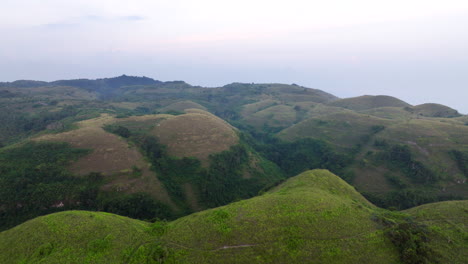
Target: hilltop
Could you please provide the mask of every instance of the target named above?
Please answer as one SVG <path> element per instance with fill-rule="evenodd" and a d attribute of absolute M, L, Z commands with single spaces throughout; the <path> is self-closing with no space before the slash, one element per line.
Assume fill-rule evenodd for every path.
<path fill-rule="evenodd" d="M 168 223 L 162 222 L 148 223 L 100 212 L 70 211 L 39 217 L 0 234 L 0 263 L 34 262 L 61 263 L 83 262 L 106 263 L 110 261 L 114 263 L 246 263 L 302 263 L 306 262 L 323 263 L 436 263 L 448 260 L 452 263 L 464 263 L 467 230 L 464 215 L 468 209 L 467 201 L 447 202 L 430 204 L 399 213 L 379 209 L 370 203 L 344 181 L 326 170 L 315 170 L 305 172 L 282 183 L 258 197 L 240 201 L 221 207 L 196 213 Z M 446 239 L 450 239 L 451 245 L 447 247 Z"/>
<path fill-rule="evenodd" d="M 375 96 L 365 95 L 363 96 L 355 97 L 351 98 L 347 98 L 331 102 L 329 105 L 334 106 L 341 107 L 352 110 L 358 111 L 376 108 L 385 107 L 409 107 L 409 104 L 401 100 L 394 97 L 382 95 Z"/>

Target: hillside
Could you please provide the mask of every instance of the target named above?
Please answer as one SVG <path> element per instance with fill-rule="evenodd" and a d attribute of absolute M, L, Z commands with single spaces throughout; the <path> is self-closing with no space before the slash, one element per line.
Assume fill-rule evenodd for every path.
<path fill-rule="evenodd" d="M 148 223 L 112 214 L 100 212 L 76 211 L 66 211 L 36 218 L 12 229 L 0 233 L 0 263 L 7 263 L 116 263 L 138 263 L 138 254 L 148 253 L 144 245 L 153 242 Z"/>
<path fill-rule="evenodd" d="M 429 117 L 436 117 L 449 118 L 462 116 L 459 114 L 457 110 L 451 108 L 444 105 L 432 103 L 428 103 L 419 105 L 413 107 L 413 110 L 419 115 Z"/>
<path fill-rule="evenodd" d="M 466 250 L 468 246 L 468 220 L 467 216 L 468 210 L 468 201 L 451 201 L 447 202 L 441 202 L 419 206 L 405 211 L 407 213 L 413 217 L 416 221 L 425 225 L 434 232 L 429 243 L 429 247 L 437 253 L 440 257 L 440 263 L 465 263 L 468 258 L 468 251 Z"/>
<path fill-rule="evenodd" d="M 182 81 L 163 82 L 144 77 L 124 76 L 93 80 L 84 79 L 49 82 L 21 81 L 0 84 L 0 154 L 6 157 L 0 167 L 4 172 L 0 179 L 10 189 L 26 190 L 24 199 L 8 191 L 0 194 L 9 203 L 0 222 L 4 228 L 42 214 L 69 209 L 103 210 L 142 219 L 157 217 L 171 219 L 194 212 L 254 196 L 265 187 L 309 169 L 328 169 L 352 184 L 370 200 L 381 207 L 403 209 L 432 202 L 467 198 L 468 159 L 467 116 L 456 116 L 456 110 L 437 104 L 412 106 L 392 96 L 364 96 L 341 99 L 326 92 L 297 85 L 277 84 L 233 83 L 220 87 L 208 88 L 191 85 Z M 40 158 L 23 168 L 16 160 L 24 159 L 7 155 L 10 149 L 23 153 L 51 149 L 53 158 L 43 164 Z M 140 198 L 157 208 L 149 213 L 135 205 Z M 26 204 L 19 214 L 5 214 L 20 202 Z M 34 174 L 38 165 L 43 175 L 54 175 L 44 178 L 24 176 Z M 66 153 L 81 152 L 80 156 L 62 156 Z M 34 204 L 31 197 L 42 201 Z M 69 190 L 66 196 L 60 190 Z M 52 207 L 63 203 L 64 207 Z M 28 144 L 31 140 L 39 144 Z"/>
<path fill-rule="evenodd" d="M 223 120 L 209 113 L 202 110 L 191 110 L 189 108 L 188 113 L 172 117 L 161 122 L 153 129 L 152 134 L 156 136 L 162 144 L 166 145 L 168 150 L 169 155 L 177 157 L 194 157 L 207 164 L 209 155 L 229 150 L 230 147 L 236 145 L 239 141 L 238 135 L 233 127 Z"/>
<path fill-rule="evenodd" d="M 0 263 L 36 262 L 53 263 L 109 263 L 239 263 L 447 263 L 464 263 L 466 254 L 467 218 L 463 217 L 468 209 L 466 201 L 446 202 L 427 205 L 399 213 L 379 209 L 371 204 L 340 178 L 325 170 L 315 170 L 305 172 L 288 180 L 257 197 L 240 201 L 221 207 L 196 213 L 168 223 L 156 222 L 152 224 L 100 212 L 70 211 L 39 217 L 0 234 Z"/>
<path fill-rule="evenodd" d="M 67 143 L 71 149 L 83 149 L 89 152 L 72 160 L 56 157 L 64 163 L 60 168 L 67 177 L 67 181 L 81 181 L 65 196 L 58 192 L 54 195 L 57 182 L 47 182 L 46 198 L 40 197 L 40 206 L 29 207 L 36 202 L 26 197 L 20 198 L 11 192 L 0 193 L 0 197 L 9 203 L 8 210 L 12 211 L 15 204 L 20 202 L 25 204 L 24 210 L 13 215 L 8 214 L 2 217 L 0 228 L 5 228 L 41 214 L 66 209 L 102 210 L 142 219 L 160 218 L 169 219 L 204 209 L 225 204 L 235 200 L 254 196 L 263 188 L 283 178 L 278 167 L 261 156 L 240 139 L 236 129 L 223 120 L 206 111 L 198 109 L 187 109 L 185 114 L 179 115 L 158 114 L 118 118 L 106 113 L 98 117 L 76 122 L 71 130 L 63 132 L 43 131 L 31 139 L 38 144 L 31 148 L 41 148 L 42 144 L 58 144 Z M 24 188 L 22 183 L 13 178 L 17 173 L 12 165 L 6 168 L 12 176 L 3 183 L 6 189 Z M 55 165 L 53 160 L 46 166 L 39 161 L 27 168 L 33 173 L 35 165 L 45 167 L 44 173 L 49 173 L 58 179 L 59 174 L 52 170 Z M 33 190 L 44 188 L 40 178 L 27 185 Z M 144 200 L 143 204 L 153 206 L 151 210 L 145 210 L 144 206 L 136 205 L 138 199 Z M 4 164 L 16 164 L 13 157 L 7 157 Z M 11 145 L 12 149 L 21 149 L 20 145 Z M 35 195 L 42 192 L 31 191 Z"/>
<path fill-rule="evenodd" d="M 376 108 L 385 107 L 409 107 L 409 104 L 401 100 L 394 97 L 382 95 L 373 96 L 367 95 L 356 97 L 351 98 L 347 98 L 331 102 L 329 105 L 334 106 L 340 107 L 352 110 L 358 111 Z"/>

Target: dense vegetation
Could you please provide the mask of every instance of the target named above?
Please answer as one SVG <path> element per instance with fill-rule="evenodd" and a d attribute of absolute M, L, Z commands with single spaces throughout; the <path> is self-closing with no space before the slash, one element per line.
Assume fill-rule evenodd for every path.
<path fill-rule="evenodd" d="M 464 175 L 468 177 L 468 152 L 464 152 L 457 150 L 454 150 L 450 151 L 450 153 L 453 157 L 457 164 L 459 168 L 463 173 Z"/>
<path fill-rule="evenodd" d="M 74 209 L 81 209 L 105 211 L 140 219 L 171 218 L 174 213 L 165 205 L 144 193 L 128 194 L 101 191 L 100 187 L 103 183 L 103 177 L 98 173 L 92 173 L 84 177 L 76 177 L 65 168 L 71 161 L 89 153 L 89 150 L 72 148 L 67 143 L 41 142 L 29 142 L 16 147 L 3 148 L 0 153 L 0 198 L 2 205 L 0 212 L 0 231 L 35 217 L 53 212 Z"/>
<path fill-rule="evenodd" d="M 261 159 L 260 161 L 261 171 L 252 167 L 249 157 L 252 151 L 245 142 L 232 146 L 229 150 L 214 154 L 209 157 L 209 166 L 206 168 L 202 166 L 200 161 L 195 158 L 186 157 L 182 158 L 171 157 L 167 152 L 166 146 L 160 144 L 155 137 L 137 132 L 132 133 L 130 129 L 120 125 L 106 126 L 107 130 L 128 139 L 139 147 L 152 164 L 153 170 L 157 173 L 158 177 L 164 184 L 170 194 L 182 207 L 186 207 L 186 201 L 188 197 L 185 197 L 183 188 L 184 184 L 190 184 L 195 187 L 199 194 L 199 200 L 203 207 L 208 208 L 223 205 L 236 200 L 248 198 L 255 195 L 268 184 L 272 183 L 282 178 L 281 174 L 276 170 L 274 165 Z M 244 178 L 243 175 L 247 172 L 259 177 Z M 266 173 L 270 174 L 267 179 L 263 178 Z"/>
<path fill-rule="evenodd" d="M 399 251 L 401 261 L 406 264 L 435 263 L 437 258 L 436 253 L 431 249 L 429 245 L 431 238 L 433 235 L 426 225 L 414 221 L 414 218 L 407 214 L 398 212 L 384 211 L 378 211 L 372 218 L 381 225 L 384 230 L 384 234 L 386 235 Z"/>
<path fill-rule="evenodd" d="M 30 142 L 16 148 L 3 149 L 0 153 L 0 196 L 2 202 L 0 228 L 5 229 L 35 216 L 65 209 L 78 208 L 94 201 L 93 193 L 96 185 L 100 182 L 98 178 L 75 178 L 64 169 L 68 162 L 86 154 L 88 150 L 74 149 L 64 143 L 38 143 Z"/>

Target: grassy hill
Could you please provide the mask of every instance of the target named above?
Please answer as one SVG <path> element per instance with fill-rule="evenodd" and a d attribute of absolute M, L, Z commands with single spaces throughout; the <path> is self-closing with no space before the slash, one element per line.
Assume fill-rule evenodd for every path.
<path fill-rule="evenodd" d="M 180 260 L 195 263 L 249 263 L 253 261 L 259 263 L 301 263 L 313 261 L 315 263 L 354 263 L 361 262 L 374 263 L 378 262 L 393 263 L 398 262 L 398 254 L 371 218 L 373 207 L 350 186 L 336 176 L 326 171 L 317 170 L 304 173 L 289 180 L 261 196 L 214 209 L 197 213 L 177 220 L 169 224 L 166 232 L 162 237 L 163 241 L 181 255 Z"/>
<path fill-rule="evenodd" d="M 414 208 L 404 212 L 391 212 L 373 206 L 350 186 L 338 177 L 325 170 L 315 170 L 305 172 L 288 180 L 257 197 L 193 214 L 168 223 L 163 222 L 147 223 L 110 214 L 81 211 L 71 211 L 53 214 L 34 219 L 0 234 L 0 263 L 170 263 L 398 263 L 465 263 L 466 258 L 467 220 L 465 216 L 468 209 L 468 203 L 464 201 L 443 202 Z"/>
<path fill-rule="evenodd" d="M 172 117 L 161 122 L 153 129 L 152 134 L 156 136 L 162 144 L 166 145 L 168 150 L 169 155 L 177 157 L 194 157 L 200 160 L 207 165 L 209 155 L 228 150 L 232 146 L 238 143 L 239 139 L 234 128 L 223 120 L 207 112 L 200 110 Z"/>
<path fill-rule="evenodd" d="M 53 82 L 23 81 L 0 84 L 0 154 L 8 157 L 1 165 L 0 183 L 8 190 L 28 190 L 24 200 L 12 191 L 0 191 L 0 196 L 8 198 L 8 208 L 13 212 L 19 203 L 25 211 L 31 205 L 43 214 L 68 209 L 102 210 L 145 219 L 164 216 L 160 212 L 172 211 L 174 217 L 255 196 L 259 190 L 305 170 L 318 168 L 329 169 L 353 185 L 369 199 L 380 206 L 402 209 L 426 203 L 444 200 L 463 199 L 467 197 L 468 159 L 467 116 L 458 116 L 455 110 L 436 104 L 410 105 L 396 98 L 388 96 L 365 96 L 341 99 L 325 92 L 296 85 L 276 84 L 235 83 L 213 88 L 193 86 L 182 81 L 161 82 L 144 77 L 122 76 L 95 80 L 65 80 Z M 51 148 L 55 158 L 45 163 L 39 159 L 28 166 L 27 171 L 7 153 L 12 149 L 21 153 L 43 149 Z M 78 149 L 89 151 L 81 156 L 71 159 L 64 157 L 55 143 L 72 152 Z M 143 208 L 149 203 L 162 210 L 147 213 Z M 5 214 L 5 207 L 0 207 L 0 220 L 17 214 Z M 22 221 L 40 214 L 20 214 Z M 51 177 L 34 177 L 36 170 Z M 39 204 L 33 203 L 34 198 L 41 200 Z M 35 141 L 38 145 L 28 144 L 29 140 Z M 65 207 L 52 207 L 63 203 Z"/>
<path fill-rule="evenodd" d="M 124 192 L 129 194 L 133 193 L 144 192 L 149 194 L 159 201 L 174 207 L 172 202 L 162 183 L 158 179 L 151 170 L 151 165 L 137 147 L 131 145 L 123 138 L 104 130 L 103 126 L 116 122 L 115 118 L 107 114 L 104 114 L 97 118 L 82 121 L 77 123 L 78 128 L 67 132 L 54 134 L 47 134 L 39 136 L 34 140 L 41 141 L 45 141 L 66 142 L 77 148 L 92 149 L 91 153 L 71 163 L 68 168 L 73 173 L 79 176 L 84 176 L 94 172 L 100 172 L 104 177 L 106 182 L 102 187 L 103 190 Z M 165 115 L 134 117 L 118 120 L 120 122 L 155 123 L 159 120 L 172 117 Z M 135 169 L 139 170 L 138 177 L 135 173 Z"/>
<path fill-rule="evenodd" d="M 55 196 L 50 192 L 40 208 L 26 209 L 15 216 L 5 215 L 0 209 L 0 220 L 9 219 L 7 225 L 0 221 L 0 227 L 4 228 L 44 213 L 66 209 L 87 209 L 108 211 L 142 219 L 161 218 L 171 218 L 256 195 L 260 190 L 284 177 L 276 165 L 262 157 L 240 138 L 237 130 L 226 122 L 210 113 L 199 109 L 187 109 L 185 114 L 179 115 L 158 114 L 117 118 L 109 114 L 102 114 L 98 117 L 75 123 L 74 129 L 62 133 L 41 132 L 32 139 L 39 144 L 58 143 L 67 143 L 71 148 L 86 149 L 87 153 L 73 160 L 68 160 L 63 173 L 73 181 L 73 177 L 85 182 L 89 181 L 89 186 L 81 186 L 82 191 L 74 190 L 70 198 L 59 193 Z M 8 188 L 21 188 L 22 184 L 13 178 L 2 184 Z M 143 207 L 133 204 L 142 199 L 142 204 L 151 204 L 160 209 L 145 212 Z M 41 193 L 43 187 L 39 181 L 29 185 L 35 193 Z M 12 193 L 6 192 L 4 197 L 10 200 L 12 205 L 21 200 Z M 58 183 L 51 182 L 52 188 Z M 29 201 L 25 209 L 33 202 Z M 5 163 L 14 162 L 6 159 Z"/>
<path fill-rule="evenodd" d="M 340 100 L 333 101 L 328 105 L 342 107 L 348 109 L 355 110 L 357 111 L 383 107 L 409 107 L 409 104 L 401 100 L 394 97 L 382 95 L 375 96 L 366 95 L 362 96 L 342 99 Z"/>
<path fill-rule="evenodd" d="M 112 214 L 100 212 L 76 211 L 66 211 L 36 218 L 14 228 L 0 233 L 0 263 L 7 263 L 124 263 L 139 263 L 135 261 L 131 262 L 132 257 L 143 251 L 146 244 L 153 242 L 148 223 Z"/>
<path fill-rule="evenodd" d="M 468 220 L 467 216 L 468 210 L 468 201 L 447 201 L 419 206 L 405 211 L 405 212 L 414 217 L 414 220 L 427 226 L 433 233 L 430 241 L 428 245 L 440 258 L 439 263 L 465 263 L 468 258 Z"/>
<path fill-rule="evenodd" d="M 437 117 L 448 118 L 457 117 L 461 116 L 458 112 L 457 110 L 451 108 L 444 105 L 432 103 L 428 103 L 424 104 L 418 105 L 411 108 L 419 115 L 429 117 Z"/>
<path fill-rule="evenodd" d="M 196 109 L 207 110 L 206 107 L 203 106 L 197 103 L 187 100 L 183 101 L 180 101 L 172 103 L 171 104 L 160 109 L 161 112 L 174 112 L 185 113 L 183 112 L 187 109 Z"/>

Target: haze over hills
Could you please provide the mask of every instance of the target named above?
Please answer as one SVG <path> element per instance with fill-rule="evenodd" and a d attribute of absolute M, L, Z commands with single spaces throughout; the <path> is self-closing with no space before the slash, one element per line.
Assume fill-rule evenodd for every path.
<path fill-rule="evenodd" d="M 151 246 L 116 246 L 114 238 L 121 235 L 110 232 L 109 239 L 86 237 L 103 245 L 102 251 L 92 253 L 74 241 L 56 242 L 44 241 L 38 252 L 8 253 L 8 259 L 16 254 L 35 261 L 58 259 L 66 248 L 56 247 L 56 243 L 68 243 L 80 260 L 104 259 L 115 250 L 127 252 L 127 256 L 115 255 L 117 261 L 146 259 L 155 252 L 162 258 L 177 261 L 200 262 L 225 260 L 229 264 L 234 251 L 246 262 L 250 260 L 300 262 L 311 257 L 322 263 L 353 263 L 377 258 L 393 263 L 406 256 L 388 243 L 396 238 L 386 238 L 380 228 L 410 228 L 409 234 L 422 235 L 426 229 L 407 221 L 406 216 L 381 211 L 367 200 L 380 207 L 400 210 L 422 205 L 462 216 L 466 206 L 464 202 L 442 202 L 440 206 L 427 204 L 440 201 L 468 199 L 468 117 L 447 106 L 431 103 L 414 106 L 391 96 L 363 96 L 341 99 L 323 91 L 295 85 L 234 83 L 214 88 L 192 86 L 182 81 L 162 82 L 148 78 L 124 76 L 94 80 L 65 80 L 52 82 L 20 81 L 0 84 L 0 185 L 0 229 L 5 230 L 41 215 L 67 210 L 103 211 L 145 220 L 167 219 L 171 221 L 157 239 L 161 243 L 155 249 Z M 447 216 L 447 222 L 455 221 L 453 225 L 438 225 L 426 212 L 433 209 L 410 209 L 406 214 L 434 227 L 429 234 L 435 238 L 423 246 L 432 259 L 455 259 L 462 264 L 466 220 Z M 340 225 L 336 234 L 324 233 L 324 237 L 337 235 L 339 241 L 312 240 L 306 231 L 325 224 L 316 215 L 332 221 L 327 232 Z M 150 224 L 128 219 L 118 222 L 137 233 L 135 240 L 155 239 L 154 234 L 142 233 Z M 87 222 L 87 213 L 70 213 L 47 216 L 65 221 L 76 216 L 78 222 Z M 444 248 L 441 244 L 454 227 L 463 231 L 456 236 L 456 245 Z M 89 214 L 104 221 L 95 225 L 114 225 L 115 216 L 98 213 Z M 356 188 L 355 190 L 330 172 L 319 171 L 288 179 L 310 169 L 328 169 Z M 392 225 L 373 220 L 389 213 Z M 192 224 L 202 232 L 193 237 L 187 235 Z M 361 230 L 369 236 L 357 238 L 352 230 Z M 40 217 L 17 227 L 29 229 L 27 223 L 40 223 Z M 0 242 L 6 238 L 11 230 L 0 233 Z M 338 204 L 320 204 L 324 197 Z M 256 196 L 268 190 L 267 194 L 246 201 L 235 202 Z M 362 248 L 374 248 L 374 256 Z M 278 238 L 278 242 L 270 244 L 271 236 Z M 348 220 L 338 216 L 347 211 Z M 268 212 L 279 211 L 276 219 Z M 288 189 L 289 184 L 303 186 Z M 256 236 L 251 235 L 256 230 L 263 230 Z M 225 209 L 204 210 L 221 206 Z M 273 226 L 261 226 L 268 221 Z"/>

